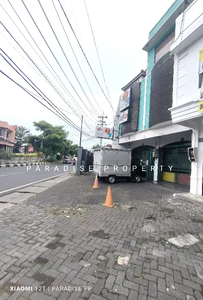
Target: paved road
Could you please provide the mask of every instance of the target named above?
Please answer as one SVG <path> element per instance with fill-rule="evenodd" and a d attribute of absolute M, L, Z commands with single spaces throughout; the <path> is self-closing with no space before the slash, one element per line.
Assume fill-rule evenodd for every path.
<path fill-rule="evenodd" d="M 42 165 L 34 166 L 16 167 L 4 168 L 0 168 L 0 196 L 3 194 L 25 185 L 45 179 L 50 177 L 57 176 L 64 173 L 73 171 L 73 166 L 71 165 L 64 165 L 60 163 L 56 165 Z"/>
<path fill-rule="evenodd" d="M 203 300 L 203 205 L 198 203 L 192 203 L 179 199 L 174 199 L 172 195 L 175 191 L 145 182 L 139 184 L 123 183 L 112 185 L 113 202 L 120 204 L 111 209 L 101 206 L 105 201 L 108 184 L 99 183 L 101 189 L 92 189 L 94 176 L 84 176 L 74 176 L 63 182 L 19 204 L 0 212 L 0 299 L 17 300 L 141 300 Z M 194 245 L 180 246 L 173 245 L 169 238 L 190 234 L 195 238 Z M 127 265 L 118 264 L 118 256 L 127 257 Z M 123 207 L 127 203 L 131 208 Z"/>

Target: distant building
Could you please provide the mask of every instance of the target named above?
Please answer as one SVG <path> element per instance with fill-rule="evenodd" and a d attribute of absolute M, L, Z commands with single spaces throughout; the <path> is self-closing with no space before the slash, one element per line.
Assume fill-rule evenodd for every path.
<path fill-rule="evenodd" d="M 34 151 L 34 149 L 32 145 L 30 144 L 26 144 L 28 143 L 24 144 L 20 147 L 20 152 L 23 153 L 25 152 L 25 149 L 27 153 L 33 153 Z"/>
<path fill-rule="evenodd" d="M 17 127 L 17 125 L 9 125 L 8 122 L 2 121 L 0 121 L 0 150 L 3 150 L 8 152 L 12 152 L 13 150 L 14 145 L 15 141 L 15 134 Z"/>

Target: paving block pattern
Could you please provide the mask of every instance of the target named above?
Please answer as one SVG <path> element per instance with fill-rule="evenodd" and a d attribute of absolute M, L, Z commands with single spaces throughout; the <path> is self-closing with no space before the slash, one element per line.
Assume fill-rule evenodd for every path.
<path fill-rule="evenodd" d="M 124 182 L 112 186 L 112 197 L 115 204 L 114 209 L 101 206 L 105 201 L 108 185 L 99 181 L 100 189 L 91 189 L 95 178 L 91 175 L 73 176 L 72 177 L 16 205 L 0 211 L 0 299 L 24 299 L 39 300 L 43 299 L 98 300 L 152 300 L 156 299 L 199 300 L 203 298 L 203 204 L 187 202 L 183 199 L 173 199 L 174 191 L 163 187 L 144 182 L 139 184 Z M 178 247 L 167 240 L 180 235 L 183 236 L 189 234 L 193 236 L 199 241 L 191 246 Z M 118 256 L 130 258 L 127 264 L 122 265 L 118 264 Z"/>

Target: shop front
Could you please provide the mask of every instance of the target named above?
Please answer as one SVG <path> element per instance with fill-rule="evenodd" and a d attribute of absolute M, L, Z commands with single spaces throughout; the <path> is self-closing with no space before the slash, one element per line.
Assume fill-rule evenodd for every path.
<path fill-rule="evenodd" d="M 184 185 L 190 185 L 191 168 L 191 163 L 189 159 L 188 158 L 188 148 L 192 146 L 190 141 L 185 141 L 187 142 L 181 143 L 180 142 L 167 145 L 163 147 L 160 151 L 160 163 L 162 166 L 162 172 L 161 177 L 162 181 L 164 181 L 181 184 Z"/>

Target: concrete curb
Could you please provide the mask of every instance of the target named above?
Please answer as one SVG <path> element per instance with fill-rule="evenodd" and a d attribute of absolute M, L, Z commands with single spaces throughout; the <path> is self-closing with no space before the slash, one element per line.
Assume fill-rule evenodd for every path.
<path fill-rule="evenodd" d="M 186 200 L 187 201 L 195 203 L 193 202 L 196 201 L 202 204 L 203 204 L 203 196 L 195 195 L 197 194 L 187 193 L 176 193 L 172 195 L 174 196 L 173 197 L 176 199 Z"/>
<path fill-rule="evenodd" d="M 21 187 L 17 188 L 12 191 L 8 193 L 3 194 L 2 197 L 0 194 L 0 212 L 5 209 L 21 203 L 22 202 L 28 199 L 33 196 L 45 191 L 54 186 L 62 182 L 67 180 L 73 176 L 72 171 L 71 173 L 63 175 L 54 176 L 51 178 L 46 179 L 46 178 L 30 184 L 27 184 Z"/>
<path fill-rule="evenodd" d="M 39 162 L 37 163 L 19 163 L 15 164 L 17 163 L 8 164 L 10 163 L 6 164 L 0 164 L 0 168 L 11 167 L 27 166 L 38 165 L 44 165 L 49 163 L 43 162 Z"/>

